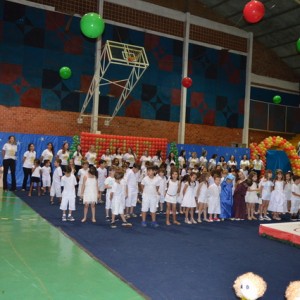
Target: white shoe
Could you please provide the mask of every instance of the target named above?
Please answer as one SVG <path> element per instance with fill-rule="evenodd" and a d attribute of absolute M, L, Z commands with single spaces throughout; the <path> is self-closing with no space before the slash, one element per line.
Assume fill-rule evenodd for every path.
<path fill-rule="evenodd" d="M 265 215 L 264 220 L 269 221 L 271 221 L 271 218 L 267 216 L 266 217 Z"/>
<path fill-rule="evenodd" d="M 264 217 L 260 216 L 259 219 L 260 221 L 264 221 L 266 219 Z"/>
<path fill-rule="evenodd" d="M 190 222 L 189 219 L 185 219 L 185 223 L 188 224 L 192 224 L 191 220 Z"/>

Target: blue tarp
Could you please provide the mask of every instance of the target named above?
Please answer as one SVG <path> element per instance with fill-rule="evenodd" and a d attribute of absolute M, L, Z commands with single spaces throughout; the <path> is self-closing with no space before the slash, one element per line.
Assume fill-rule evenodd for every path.
<path fill-rule="evenodd" d="M 23 155 L 27 150 L 28 144 L 33 143 L 35 146 L 35 150 L 37 154 L 37 158 L 41 157 L 41 153 L 47 148 L 47 143 L 52 142 L 54 146 L 55 155 L 61 147 L 64 142 L 68 142 L 71 147 L 72 137 L 61 136 L 39 135 L 33 134 L 11 133 L 6 133 L 0 132 L 0 146 L 2 152 L 3 145 L 7 142 L 9 135 L 14 135 L 16 138 L 18 150 L 17 154 L 16 175 L 17 185 L 19 188 L 22 184 L 23 176 L 22 161 Z M 1 154 L 0 163 L 1 167 L 3 163 L 3 158 Z M 10 184 L 10 174 L 8 174 L 8 181 Z"/>

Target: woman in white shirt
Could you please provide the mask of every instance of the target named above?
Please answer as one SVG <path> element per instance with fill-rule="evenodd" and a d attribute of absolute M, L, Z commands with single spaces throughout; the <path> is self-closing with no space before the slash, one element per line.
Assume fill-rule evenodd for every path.
<path fill-rule="evenodd" d="M 61 168 L 64 174 L 66 166 L 68 165 L 69 153 L 69 145 L 66 141 L 65 143 L 63 143 L 62 149 L 60 149 L 57 153 L 56 159 L 61 159 Z"/>
<path fill-rule="evenodd" d="M 256 159 L 252 161 L 253 165 L 253 172 L 254 170 L 257 174 L 258 181 L 260 179 L 261 171 L 264 167 L 263 161 L 260 159 L 260 155 L 257 154 L 256 157 Z"/>
<path fill-rule="evenodd" d="M 44 150 L 41 155 L 40 160 L 42 163 L 43 166 L 45 160 L 49 160 L 50 161 L 50 165 L 52 169 L 52 162 L 54 155 L 54 147 L 52 143 L 50 141 L 47 145 L 47 149 Z"/>
<path fill-rule="evenodd" d="M 196 152 L 192 152 L 192 156 L 188 159 L 189 163 L 189 168 L 194 168 L 195 165 L 199 165 L 199 160 L 197 156 L 197 153 Z"/>
<path fill-rule="evenodd" d="M 182 169 L 185 167 L 183 166 L 187 164 L 186 157 L 186 152 L 185 150 L 181 150 L 180 154 L 178 158 L 178 161 L 180 169 Z"/>
<path fill-rule="evenodd" d="M 155 166 L 160 167 L 162 163 L 162 161 L 161 150 L 157 150 L 156 155 L 152 157 L 152 161 L 154 165 Z"/>
<path fill-rule="evenodd" d="M 217 154 L 213 154 L 210 160 L 209 161 L 208 166 L 208 170 L 210 171 L 214 169 L 215 169 L 215 168 L 217 164 L 217 160 L 216 162 L 217 156 Z"/>
<path fill-rule="evenodd" d="M 237 167 L 237 163 L 234 155 L 231 155 L 229 161 L 228 160 L 227 165 L 228 169 L 230 169 L 234 166 Z"/>
<path fill-rule="evenodd" d="M 133 151 L 132 148 L 128 148 L 128 150 L 126 154 L 124 154 L 123 159 L 125 161 L 129 163 L 129 168 L 132 168 L 136 160 L 136 155 Z"/>
<path fill-rule="evenodd" d="M 145 168 L 145 164 L 147 161 L 151 162 L 152 160 L 151 156 L 149 155 L 147 150 L 146 149 L 140 159 L 141 165 L 141 169 L 144 170 Z"/>
<path fill-rule="evenodd" d="M 8 187 L 7 178 L 8 171 L 10 168 L 12 184 L 11 185 L 11 190 L 14 191 L 16 190 L 16 177 L 15 173 L 16 167 L 16 156 L 17 148 L 16 141 L 14 136 L 9 136 L 7 143 L 5 143 L 2 149 L 3 163 L 3 187 L 4 191 L 8 191 Z"/>
<path fill-rule="evenodd" d="M 96 161 L 97 157 L 97 153 L 94 145 L 90 145 L 90 147 L 88 151 L 85 155 L 85 160 L 87 160 L 89 164 L 89 167 L 94 166 L 98 163 Z"/>
<path fill-rule="evenodd" d="M 106 151 L 101 157 L 101 159 L 105 161 L 106 163 L 106 167 L 109 171 L 110 166 L 111 168 L 112 162 L 112 156 L 109 149 L 106 149 Z"/>
<path fill-rule="evenodd" d="M 75 168 L 75 175 L 76 177 L 78 172 L 82 167 L 82 150 L 81 145 L 77 145 L 76 151 L 74 152 L 73 156 Z"/>
<path fill-rule="evenodd" d="M 116 158 L 117 160 L 118 158 L 119 163 L 119 167 L 120 165 L 121 167 L 123 158 L 122 149 L 119 147 L 117 147 L 115 151 L 115 153 L 116 154 L 112 155 L 112 160 Z"/>
<path fill-rule="evenodd" d="M 250 162 L 247 157 L 247 155 L 243 155 L 243 157 L 241 161 L 240 162 L 240 168 L 243 172 L 246 178 L 247 178 L 249 168 L 250 164 Z"/>
<path fill-rule="evenodd" d="M 199 160 L 200 162 L 200 167 L 205 167 L 206 169 L 207 165 L 207 152 L 208 151 L 204 150 L 203 149 L 202 154 Z"/>
<path fill-rule="evenodd" d="M 28 150 L 24 153 L 22 163 L 23 161 L 23 170 L 24 176 L 22 186 L 22 191 L 24 191 L 26 190 L 28 178 L 31 178 L 32 169 L 34 165 L 34 161 L 36 157 L 36 153 L 34 150 L 35 148 L 33 143 L 30 143 L 28 146 Z"/>

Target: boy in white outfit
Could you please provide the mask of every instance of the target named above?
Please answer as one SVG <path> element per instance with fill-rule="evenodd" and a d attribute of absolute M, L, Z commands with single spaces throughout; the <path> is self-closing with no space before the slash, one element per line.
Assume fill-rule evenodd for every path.
<path fill-rule="evenodd" d="M 62 219 L 62 221 L 75 221 L 75 220 L 72 215 L 72 211 L 76 210 L 75 209 L 75 203 L 76 195 L 75 186 L 77 185 L 77 181 L 76 178 L 72 172 L 72 170 L 70 166 L 66 166 L 65 170 L 65 174 L 62 178 L 61 181 L 61 185 L 63 188 L 62 197 L 62 201 L 60 207 L 60 208 L 63 212 Z M 67 209 L 69 209 L 68 218 L 66 217 L 66 213 Z"/>
<path fill-rule="evenodd" d="M 61 189 L 61 180 L 63 173 L 62 175 L 61 163 L 61 159 L 56 159 L 54 163 L 54 165 L 56 168 L 53 174 L 53 181 L 51 186 L 50 193 L 51 198 L 50 199 L 50 204 L 53 205 L 54 203 L 54 198 L 55 196 L 59 198 L 59 203 L 61 203 L 61 196 L 62 198 Z"/>
<path fill-rule="evenodd" d="M 106 196 L 105 210 L 106 212 L 106 221 L 110 221 L 110 218 L 109 213 L 111 209 L 111 202 L 110 195 L 113 184 L 115 180 L 114 177 L 115 172 L 115 168 L 113 167 L 111 167 L 109 173 L 109 178 L 108 176 L 105 180 Z"/>
<path fill-rule="evenodd" d="M 160 197 L 159 188 L 159 180 L 160 179 L 155 176 L 154 177 L 155 171 L 155 167 L 148 167 L 147 170 L 147 176 L 143 179 L 141 183 L 142 195 L 142 224 L 141 222 L 142 227 L 146 227 L 147 226 L 146 219 L 147 212 L 150 210 L 152 222 L 151 221 L 151 226 L 155 228 L 159 226 L 156 221 L 157 199 L 159 195 Z"/>
<path fill-rule="evenodd" d="M 102 195 L 105 190 L 105 180 L 107 177 L 106 161 L 101 159 L 99 162 L 99 166 L 97 170 L 98 174 L 98 186 L 100 193 L 100 199 L 98 199 L 98 203 L 103 203 L 102 199 L 101 198 Z"/>
<path fill-rule="evenodd" d="M 136 207 L 138 195 L 138 185 L 139 175 L 140 165 L 139 165 L 135 163 L 133 166 L 133 168 L 128 171 L 125 177 L 126 177 L 127 185 L 127 190 L 128 192 L 126 200 L 126 214 L 127 218 L 132 217 L 137 217 L 137 216 L 134 212 L 134 208 Z"/>
<path fill-rule="evenodd" d="M 221 181 L 221 177 L 215 173 L 214 178 L 214 183 L 208 187 L 207 192 L 208 209 L 209 217 L 209 222 L 217 221 L 221 221 L 220 220 L 217 215 L 221 213 L 220 195 L 221 191 L 220 183 Z"/>

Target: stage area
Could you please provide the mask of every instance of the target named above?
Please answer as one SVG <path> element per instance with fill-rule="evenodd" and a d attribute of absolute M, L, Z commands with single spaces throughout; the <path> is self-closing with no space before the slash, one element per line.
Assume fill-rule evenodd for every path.
<path fill-rule="evenodd" d="M 260 225 L 259 230 L 259 234 L 263 236 L 267 236 L 278 240 L 286 241 L 292 244 L 296 245 L 300 247 L 300 222 L 285 222 L 287 223 L 262 224 Z"/>

